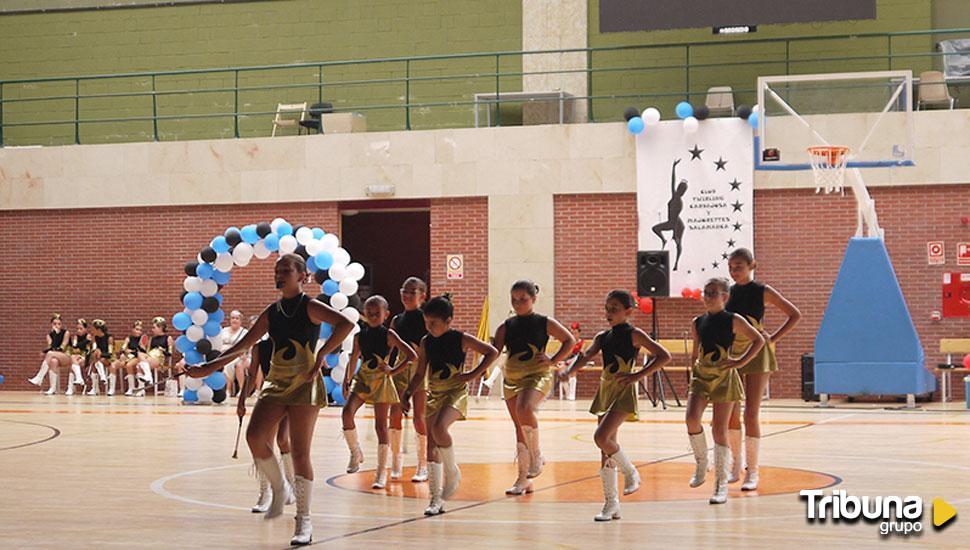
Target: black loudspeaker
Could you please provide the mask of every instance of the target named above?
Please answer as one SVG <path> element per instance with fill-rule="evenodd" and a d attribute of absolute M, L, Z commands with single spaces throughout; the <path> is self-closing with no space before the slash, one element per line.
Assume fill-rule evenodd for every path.
<path fill-rule="evenodd" d="M 814 392 L 814 354 L 802 354 L 801 361 L 802 399 L 805 401 L 819 401 L 819 395 Z"/>
<path fill-rule="evenodd" d="M 664 250 L 660 251 L 637 251 L 637 295 L 644 297 L 665 297 L 669 295 L 669 251 Z"/>

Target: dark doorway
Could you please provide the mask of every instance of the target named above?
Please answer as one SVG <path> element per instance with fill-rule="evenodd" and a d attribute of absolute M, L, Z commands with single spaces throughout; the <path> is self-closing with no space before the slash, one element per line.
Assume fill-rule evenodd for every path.
<path fill-rule="evenodd" d="M 399 291 L 402 282 L 409 276 L 417 276 L 428 282 L 430 275 L 430 208 L 427 201 L 390 201 L 345 202 L 340 204 L 341 218 L 341 241 L 355 260 L 365 266 L 365 276 L 360 282 L 359 296 L 364 300 L 374 294 L 383 295 L 388 301 L 392 315 L 403 310 L 400 300 Z"/>

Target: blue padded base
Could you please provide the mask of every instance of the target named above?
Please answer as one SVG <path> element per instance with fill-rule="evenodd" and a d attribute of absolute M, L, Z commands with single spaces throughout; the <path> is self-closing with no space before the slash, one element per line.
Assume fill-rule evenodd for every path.
<path fill-rule="evenodd" d="M 892 395 L 915 394 L 920 395 L 932 392 L 936 389 L 936 379 L 922 364 L 904 363 L 828 362 L 830 363 L 815 363 L 815 392 L 820 393 L 854 395 Z"/>

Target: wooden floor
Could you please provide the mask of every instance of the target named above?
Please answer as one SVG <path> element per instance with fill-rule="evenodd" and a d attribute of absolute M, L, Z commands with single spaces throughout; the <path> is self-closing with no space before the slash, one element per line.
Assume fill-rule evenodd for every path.
<path fill-rule="evenodd" d="M 591 520 L 601 506 L 592 418 L 586 411 L 589 402 L 548 401 L 540 411 L 542 447 L 550 464 L 537 482 L 537 492 L 527 497 L 506 497 L 502 491 L 514 479 L 512 430 L 502 403 L 494 399 L 470 403 L 469 418 L 452 430 L 464 474 L 461 489 L 442 517 L 424 518 L 426 487 L 405 481 L 381 491 L 370 491 L 371 471 L 344 475 L 347 452 L 340 435 L 339 408 L 323 409 L 314 442 L 315 483 L 313 509 L 316 545 L 365 548 L 392 543 L 396 548 L 562 548 L 699 547 L 804 548 L 841 545 L 881 547 L 904 542 L 902 537 L 881 538 L 876 523 L 807 523 L 805 502 L 796 495 L 801 488 L 833 487 L 857 495 L 920 495 L 926 501 L 922 536 L 906 543 L 936 547 L 968 547 L 970 520 L 956 521 L 940 532 L 932 529 L 931 499 L 941 496 L 963 513 L 970 514 L 970 415 L 962 403 L 934 404 L 915 411 L 894 410 L 895 406 L 849 404 L 823 410 L 795 401 L 771 400 L 764 412 L 763 491 L 745 495 L 733 490 L 727 505 L 709 506 L 710 483 L 697 489 L 686 488 L 691 465 L 681 409 L 657 410 L 641 400 L 642 421 L 621 427 L 620 443 L 640 468 L 644 488 L 622 501 L 623 520 L 598 525 Z M 0 547 L 101 548 L 142 547 L 285 548 L 292 533 L 292 508 L 272 522 L 248 511 L 257 493 L 247 449 L 240 450 L 240 460 L 230 459 L 237 423 L 232 406 L 181 406 L 174 398 L 66 397 L 0 391 Z M 370 416 L 362 409 L 359 428 L 366 457 L 365 469 L 373 468 L 377 447 Z M 414 466 L 413 438 L 405 464 Z"/>

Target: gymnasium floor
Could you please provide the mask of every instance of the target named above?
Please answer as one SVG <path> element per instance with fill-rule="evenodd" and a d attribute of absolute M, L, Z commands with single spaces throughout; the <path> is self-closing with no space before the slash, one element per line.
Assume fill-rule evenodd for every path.
<path fill-rule="evenodd" d="M 355 475 L 343 474 L 348 452 L 340 436 L 339 408 L 323 409 L 314 441 L 314 545 L 365 548 L 384 543 L 406 548 L 507 547 L 556 548 L 704 547 L 803 548 L 844 544 L 862 548 L 907 543 L 925 547 L 968 547 L 970 522 L 958 518 L 940 532 L 932 528 L 931 500 L 942 496 L 961 513 L 970 513 L 970 415 L 963 403 L 931 404 L 914 411 L 895 410 L 892 404 L 858 404 L 819 409 L 791 399 L 766 402 L 762 462 L 762 488 L 757 495 L 733 491 L 727 505 L 709 506 L 711 478 L 701 489 L 687 489 L 691 466 L 681 409 L 657 410 L 641 399 L 641 421 L 621 427 L 620 442 L 639 467 L 644 481 L 640 492 L 622 499 L 623 520 L 596 524 L 591 519 L 601 506 L 597 451 L 592 442 L 593 418 L 585 412 L 589 402 L 548 401 L 541 410 L 542 444 L 549 464 L 529 497 L 505 497 L 503 490 L 514 478 L 512 428 L 500 400 L 471 401 L 468 420 L 452 431 L 464 477 L 457 499 L 448 502 L 443 517 L 424 518 L 426 488 L 405 481 L 378 492 L 369 489 L 377 448 L 369 413 L 363 408 L 358 424 L 366 456 L 365 471 Z M 233 406 L 181 406 L 172 398 L 49 397 L 34 393 L 0 392 L 0 546 L 8 548 L 145 547 L 284 548 L 292 533 L 292 506 L 281 518 L 268 522 L 248 511 L 257 494 L 247 449 L 240 449 L 240 460 L 230 459 L 237 425 Z M 925 499 L 922 535 L 880 537 L 878 523 L 808 523 L 800 489 L 830 487 L 858 495 L 919 495 Z M 409 431 L 407 466 L 414 466 L 413 431 Z"/>

